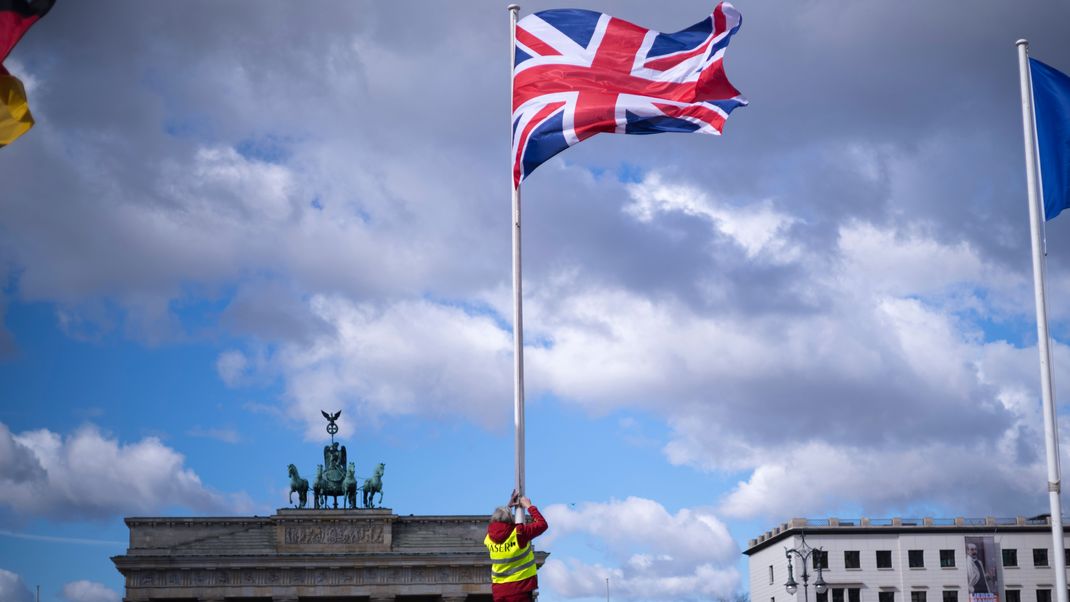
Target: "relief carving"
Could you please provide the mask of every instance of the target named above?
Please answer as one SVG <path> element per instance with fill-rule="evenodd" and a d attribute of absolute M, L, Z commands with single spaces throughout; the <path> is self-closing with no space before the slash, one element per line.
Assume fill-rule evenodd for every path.
<path fill-rule="evenodd" d="M 323 527 L 315 526 L 287 526 L 285 530 L 284 543 L 288 545 L 336 545 L 359 544 L 385 544 L 384 526 L 379 525 L 369 526 L 336 525 Z"/>

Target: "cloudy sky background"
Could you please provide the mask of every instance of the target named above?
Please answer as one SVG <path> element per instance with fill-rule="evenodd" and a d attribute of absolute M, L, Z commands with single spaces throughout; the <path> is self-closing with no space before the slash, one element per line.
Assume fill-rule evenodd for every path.
<path fill-rule="evenodd" d="M 513 487 L 507 13 L 500 3 L 230 2 L 60 2 L 4 63 L 27 84 L 38 126 L 0 154 L 0 315 L 0 598 L 19 600 L 41 583 L 43 601 L 116 602 L 123 584 L 108 557 L 123 552 L 128 515 L 268 514 L 286 505 L 287 463 L 312 473 L 326 436 L 319 410 L 342 410 L 341 435 L 360 474 L 385 461 L 385 504 L 401 514 L 488 513 Z M 599 599 L 609 576 L 615 600 L 719 599 L 745 589 L 745 540 L 792 516 L 1015 516 L 1047 512 L 1015 40 L 1028 36 L 1034 56 L 1070 73 L 1069 7 L 1051 2 L 740 2 L 744 22 L 727 53 L 727 74 L 752 104 L 733 113 L 722 136 L 597 136 L 540 167 L 523 187 L 529 492 L 551 519 L 543 547 L 553 554 L 540 576 L 545 601 Z M 1069 382 L 1070 219 L 1048 225 L 1048 280 L 1058 387 Z M 575 2 L 661 31 L 676 31 L 704 18 L 714 3 L 688 0 L 657 7 L 648 2 Z M 558 5 L 529 1 L 521 14 Z"/>

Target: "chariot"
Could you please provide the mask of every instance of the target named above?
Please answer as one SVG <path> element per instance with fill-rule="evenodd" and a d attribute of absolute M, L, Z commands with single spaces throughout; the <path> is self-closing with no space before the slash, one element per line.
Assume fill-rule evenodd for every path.
<path fill-rule="evenodd" d="M 365 479 L 362 487 L 358 487 L 355 472 L 355 463 L 347 461 L 346 446 L 341 446 L 333 439 L 338 430 L 335 422 L 342 412 L 331 414 L 320 411 L 328 421 L 327 431 L 331 436 L 331 444 L 323 447 L 323 463 L 317 465 L 316 475 L 311 487 L 315 509 L 328 508 L 328 498 L 332 498 L 332 507 L 338 509 L 338 497 L 343 497 L 343 508 L 356 508 L 356 496 L 358 489 L 363 492 L 363 508 L 375 508 L 374 494 L 379 493 L 379 504 L 382 505 L 382 478 L 386 464 L 379 463 L 372 477 Z M 299 509 L 307 506 L 307 493 L 310 488 L 307 479 L 301 478 L 295 465 L 290 464 L 288 468 L 290 477 L 290 504 L 294 492 L 299 493 Z"/>

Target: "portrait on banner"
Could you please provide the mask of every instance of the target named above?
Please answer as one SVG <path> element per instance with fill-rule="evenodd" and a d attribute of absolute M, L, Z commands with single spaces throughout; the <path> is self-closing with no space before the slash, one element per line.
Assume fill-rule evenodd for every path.
<path fill-rule="evenodd" d="M 993 536 L 971 536 L 965 538 L 966 566 L 967 589 L 969 597 L 969 602 L 998 602 L 1001 590 L 997 570 L 997 549 Z"/>

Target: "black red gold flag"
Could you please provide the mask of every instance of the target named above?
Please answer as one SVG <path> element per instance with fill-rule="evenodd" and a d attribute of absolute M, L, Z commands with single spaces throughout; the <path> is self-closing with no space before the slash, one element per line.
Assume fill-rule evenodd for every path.
<path fill-rule="evenodd" d="M 0 0 L 0 147 L 9 144 L 33 127 L 34 121 L 29 109 L 23 84 L 19 79 L 9 73 L 2 63 L 28 29 L 51 9 L 56 0 Z"/>

